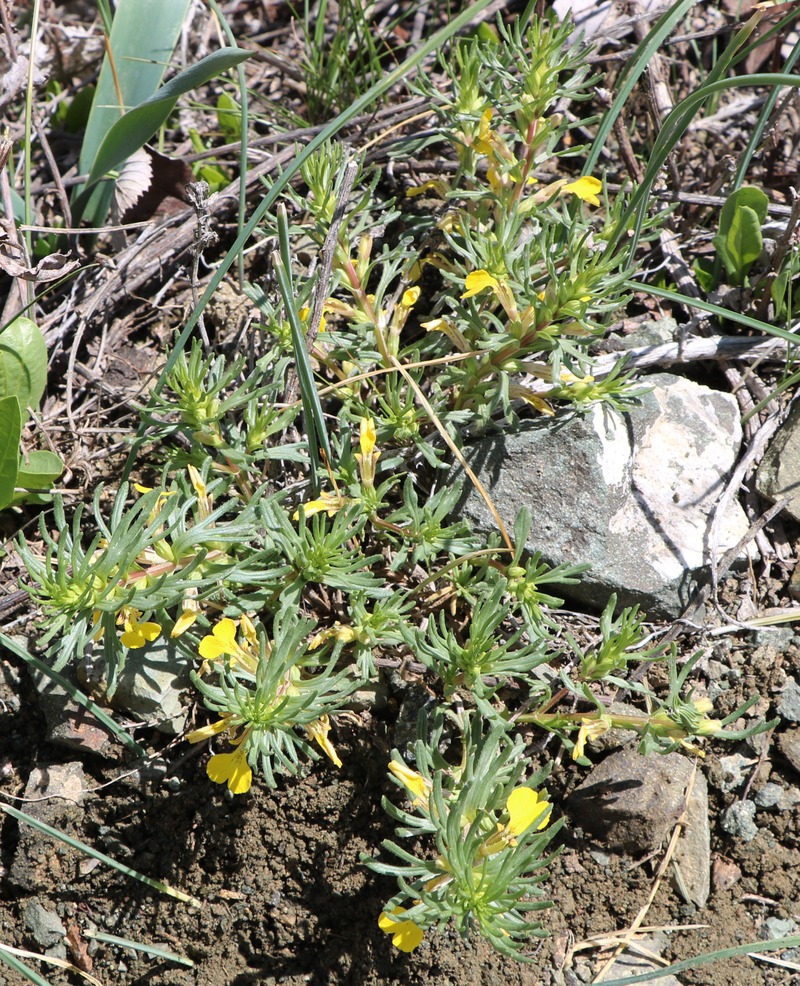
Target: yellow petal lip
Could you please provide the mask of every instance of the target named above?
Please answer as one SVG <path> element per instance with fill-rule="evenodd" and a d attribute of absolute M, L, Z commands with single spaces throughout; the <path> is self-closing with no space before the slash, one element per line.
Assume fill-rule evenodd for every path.
<path fill-rule="evenodd" d="M 360 448 L 363 455 L 369 455 L 375 448 L 377 437 L 374 420 L 370 417 L 362 417 L 360 423 Z"/>
<path fill-rule="evenodd" d="M 598 179 L 592 176 L 583 176 L 570 183 L 565 185 L 561 188 L 562 193 L 571 193 L 594 206 L 599 206 L 600 202 L 598 194 L 602 189 L 602 182 Z"/>
<path fill-rule="evenodd" d="M 488 288 L 495 290 L 499 287 L 499 281 L 487 271 L 483 269 L 479 269 L 468 274 L 465 280 L 465 285 L 466 291 L 461 295 L 462 300 L 473 296 Z"/>
<path fill-rule="evenodd" d="M 151 642 L 158 638 L 161 632 L 161 627 L 158 623 L 148 622 L 140 623 L 135 621 L 130 623 L 125 624 L 125 632 L 121 635 L 120 639 L 123 645 L 131 649 L 138 649 L 144 647 L 147 642 Z"/>
<path fill-rule="evenodd" d="M 230 791 L 235 794 L 245 793 L 250 789 L 252 782 L 252 771 L 247 763 L 246 756 L 246 751 L 242 746 L 231 753 L 216 754 L 210 758 L 206 768 L 208 777 L 215 783 L 226 783 Z"/>
<path fill-rule="evenodd" d="M 541 830 L 547 825 L 550 806 L 542 794 L 526 787 L 517 787 L 511 793 L 507 801 L 507 808 L 510 818 L 507 828 L 512 835 L 519 836 L 530 828 L 537 820 L 536 831 Z"/>
<path fill-rule="evenodd" d="M 378 920 L 379 927 L 384 931 L 392 935 L 392 944 L 401 951 L 410 953 L 420 944 L 424 936 L 423 929 L 410 920 L 404 921 L 399 921 L 386 913 L 382 913 Z M 393 912 L 394 915 L 400 916 L 405 913 L 405 909 L 397 907 Z"/>

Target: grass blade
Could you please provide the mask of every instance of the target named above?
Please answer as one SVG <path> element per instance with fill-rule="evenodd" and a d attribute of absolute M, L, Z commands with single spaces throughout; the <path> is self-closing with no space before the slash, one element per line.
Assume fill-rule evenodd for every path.
<path fill-rule="evenodd" d="M 104 863 L 124 874 L 145 884 L 153 889 L 198 908 L 202 906 L 201 901 L 164 883 L 148 877 L 86 844 L 47 824 L 9 805 L 0 803 L 0 809 L 18 821 L 27 823 L 39 831 L 56 839 L 83 853 Z"/>
<path fill-rule="evenodd" d="M 113 935 L 97 931 L 95 932 L 84 930 L 83 934 L 85 938 L 123 947 L 142 952 L 148 955 L 174 962 L 189 968 L 194 968 L 195 964 L 192 960 L 171 952 L 159 946 L 145 944 L 133 941 Z"/>

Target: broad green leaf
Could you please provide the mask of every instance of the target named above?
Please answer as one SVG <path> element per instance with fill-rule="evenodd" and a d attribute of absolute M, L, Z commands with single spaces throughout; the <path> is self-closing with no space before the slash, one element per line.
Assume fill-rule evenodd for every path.
<path fill-rule="evenodd" d="M 709 257 L 701 257 L 696 259 L 693 264 L 693 269 L 699 286 L 706 294 L 710 293 L 715 286 L 714 269 L 714 263 Z"/>
<path fill-rule="evenodd" d="M 29 406 L 37 408 L 44 392 L 47 376 L 47 347 L 43 336 L 37 325 L 31 320 L 25 317 L 18 317 L 0 335 L 0 398 L 15 397 L 24 413 Z"/>
<path fill-rule="evenodd" d="M 219 74 L 239 64 L 250 56 L 250 52 L 239 49 L 227 48 L 215 51 L 181 73 L 155 92 L 151 97 L 122 116 L 110 129 L 97 152 L 86 185 L 93 184 L 143 146 L 169 117 L 179 97 L 206 83 Z"/>
<path fill-rule="evenodd" d="M 19 445 L 21 433 L 21 415 L 19 402 L 15 396 L 10 396 L 0 399 L 0 510 L 12 503 L 17 478 L 19 458 Z"/>
<path fill-rule="evenodd" d="M 124 112 L 148 99 L 159 88 L 186 19 L 191 0 L 118 0 L 108 35 L 108 51 L 104 59 L 81 148 L 79 167 L 81 175 L 91 170 L 99 148 L 110 129 Z M 109 186 L 95 189 L 85 213 L 92 225 L 99 225 L 104 221 L 113 189 Z M 82 190 L 79 186 L 73 195 L 73 202 L 77 201 Z"/>
<path fill-rule="evenodd" d="M 64 464 L 58 455 L 46 450 L 37 450 L 28 454 L 27 459 L 20 460 L 16 482 L 16 486 L 26 490 L 42 490 L 49 489 L 61 475 L 64 469 Z"/>
<path fill-rule="evenodd" d="M 232 140 L 238 140 L 241 134 L 242 122 L 241 110 L 237 102 L 227 93 L 221 93 L 217 101 L 217 115 L 218 125 L 226 138 Z"/>
<path fill-rule="evenodd" d="M 760 255 L 763 244 L 763 238 L 761 232 L 761 222 L 755 211 L 746 205 L 737 209 L 732 223 L 726 238 L 726 253 L 732 258 L 738 278 L 741 279 Z"/>

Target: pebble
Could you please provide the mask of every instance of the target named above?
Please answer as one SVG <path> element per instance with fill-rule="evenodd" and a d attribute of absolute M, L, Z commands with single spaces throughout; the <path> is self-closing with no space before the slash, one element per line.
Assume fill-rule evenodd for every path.
<path fill-rule="evenodd" d="M 781 811 L 791 810 L 800 802 L 800 791 L 795 787 L 785 788 L 779 784 L 770 782 L 766 784 L 755 794 L 753 799 L 759 808 L 776 808 Z"/>
<path fill-rule="evenodd" d="M 776 917 L 769 917 L 761 924 L 761 933 L 764 939 L 778 940 L 796 933 L 798 928 L 797 922 L 791 919 L 783 919 Z"/>
<path fill-rule="evenodd" d="M 24 907 L 24 918 L 26 926 L 31 933 L 36 943 L 44 949 L 48 955 L 62 959 L 66 959 L 66 949 L 64 942 L 66 930 L 59 916 L 53 911 L 46 908 L 37 900 L 31 900 Z"/>
<path fill-rule="evenodd" d="M 717 778 L 716 785 L 722 793 L 729 793 L 737 789 L 745 780 L 750 769 L 758 762 L 756 758 L 748 757 L 736 753 L 718 758 L 722 776 Z"/>
<path fill-rule="evenodd" d="M 800 728 L 792 728 L 783 733 L 779 733 L 777 739 L 777 744 L 780 751 L 795 771 L 800 773 Z"/>
<path fill-rule="evenodd" d="M 609 756 L 590 773 L 569 799 L 568 810 L 578 824 L 602 840 L 606 847 L 634 852 L 638 855 L 659 849 L 666 841 L 684 810 L 686 790 L 694 770 L 692 761 L 678 753 L 645 757 L 632 750 L 622 750 Z M 710 889 L 710 827 L 708 817 L 708 787 L 704 775 L 697 771 L 686 811 L 686 823 L 675 852 L 675 861 L 680 870 L 680 886 L 686 900 L 699 907 L 706 905 Z"/>
<path fill-rule="evenodd" d="M 723 812 L 720 818 L 722 829 L 729 834 L 746 842 L 750 842 L 757 836 L 759 829 L 755 823 L 756 805 L 754 801 L 747 800 L 736 802 Z"/>
<path fill-rule="evenodd" d="M 622 979 L 658 971 L 663 967 L 637 951 L 631 950 L 622 953 L 607 971 L 604 978 L 609 980 Z M 657 933 L 637 940 L 636 944 L 642 949 L 654 954 L 660 956 L 668 944 L 665 934 Z M 674 975 L 660 977 L 657 982 L 662 986 L 681 986 L 680 982 Z"/>
<path fill-rule="evenodd" d="M 777 711 L 780 717 L 791 722 L 800 722 L 800 686 L 794 678 L 788 678 L 783 690 L 777 707 Z"/>

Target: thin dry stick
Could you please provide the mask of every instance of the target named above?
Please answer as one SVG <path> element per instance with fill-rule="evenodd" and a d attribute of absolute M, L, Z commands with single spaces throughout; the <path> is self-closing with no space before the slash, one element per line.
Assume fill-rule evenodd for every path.
<path fill-rule="evenodd" d="M 427 413 L 448 447 L 464 469 L 467 475 L 483 499 L 497 524 L 501 535 L 510 552 L 514 553 L 514 546 L 502 519 L 488 492 L 467 462 L 462 453 L 441 422 L 419 386 L 396 357 L 390 354 L 389 357 L 393 365 L 406 381 Z"/>
<path fill-rule="evenodd" d="M 611 956 L 594 979 L 592 983 L 600 983 L 617 958 L 625 951 L 631 939 L 641 926 L 650 908 L 676 850 L 678 842 L 686 824 L 688 807 L 697 774 L 698 763 L 695 759 L 692 773 L 688 783 L 684 797 L 683 809 L 673 831 L 667 850 L 655 876 L 648 898 Z"/>

